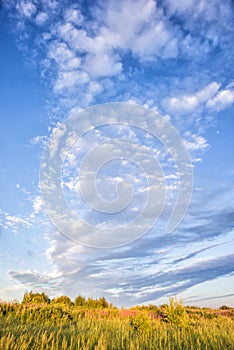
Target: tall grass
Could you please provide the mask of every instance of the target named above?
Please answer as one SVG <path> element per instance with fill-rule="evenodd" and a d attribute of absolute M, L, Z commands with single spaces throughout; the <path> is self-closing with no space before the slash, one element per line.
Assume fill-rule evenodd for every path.
<path fill-rule="evenodd" d="M 185 326 L 171 324 L 158 319 L 150 320 L 141 332 L 137 327 L 137 322 L 132 322 L 134 318 L 128 317 L 122 318 L 109 316 L 105 318 L 98 318 L 92 315 L 75 320 L 68 320 L 56 325 L 40 322 L 27 321 L 11 316 L 0 316 L 0 350 L 24 350 L 28 349 L 43 350 L 108 350 L 173 350 L 197 350 L 201 349 L 212 350 L 234 350 L 234 321 L 232 317 L 219 316 L 212 319 L 205 319 L 201 317 L 190 324 Z"/>

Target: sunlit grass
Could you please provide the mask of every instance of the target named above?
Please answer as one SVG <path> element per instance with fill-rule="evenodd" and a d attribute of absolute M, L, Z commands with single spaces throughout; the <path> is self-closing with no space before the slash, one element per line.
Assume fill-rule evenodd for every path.
<path fill-rule="evenodd" d="M 185 350 L 212 349 L 229 350 L 234 349 L 234 322 L 233 318 L 220 316 L 213 319 L 203 319 L 202 317 L 193 324 L 188 326 L 179 326 L 170 324 L 158 319 L 154 320 L 150 320 L 143 331 L 139 332 L 132 325 L 132 318 L 127 317 L 123 318 L 117 317 L 97 318 L 91 315 L 75 321 L 66 321 L 60 325 L 53 325 L 36 322 L 19 320 L 17 317 L 8 317 L 2 316 L 0 319 L 0 350 L 10 349 L 14 350 L 29 349 L 41 350 L 39 349 L 57 350 L 94 349 L 92 350 L 105 349 L 124 350 L 128 349 L 135 350 L 139 349 L 156 350 L 178 349 Z"/>

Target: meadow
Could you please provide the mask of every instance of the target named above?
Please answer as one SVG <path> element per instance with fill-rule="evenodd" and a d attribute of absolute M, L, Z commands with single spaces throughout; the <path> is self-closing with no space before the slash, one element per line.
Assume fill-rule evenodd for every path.
<path fill-rule="evenodd" d="M 130 309 L 118 309 L 107 303 L 104 298 L 97 300 L 89 298 L 89 302 L 83 298 L 83 302 L 72 302 L 66 296 L 61 299 L 46 302 L 25 300 L 21 303 L 16 302 L 10 303 L 0 302 L 0 350 L 24 350 L 29 349 L 68 350 L 113 350 L 165 350 L 169 349 L 194 350 L 204 349 L 209 350 L 234 350 L 234 309 L 228 308 L 224 310 L 202 309 L 183 306 L 181 302 L 171 298 L 168 304 L 157 307 L 153 305 L 147 306 L 140 306 Z"/>

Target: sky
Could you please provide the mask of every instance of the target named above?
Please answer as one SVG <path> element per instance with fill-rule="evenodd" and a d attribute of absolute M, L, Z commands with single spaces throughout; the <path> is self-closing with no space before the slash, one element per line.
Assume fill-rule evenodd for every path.
<path fill-rule="evenodd" d="M 97 298 L 103 296 L 118 306 L 153 303 L 160 305 L 173 296 L 181 297 L 185 304 L 215 307 L 226 304 L 234 307 L 234 227 L 233 153 L 234 73 L 233 57 L 234 23 L 234 5 L 232 1 L 206 0 L 126 0 L 114 1 L 2 0 L 0 10 L 0 109 L 1 127 L 0 150 L 0 298 L 4 300 L 21 299 L 26 291 L 44 291 L 51 297 L 67 295 L 73 299 L 78 295 Z M 174 230 L 169 233 L 166 228 L 176 204 L 180 218 Z M 58 216 L 57 208 L 60 204 L 60 191 L 52 189 L 59 184 L 66 202 L 66 210 Z M 71 213 L 80 226 L 74 226 L 68 217 Z M 64 215 L 66 223 L 63 227 L 56 220 Z M 180 163 L 183 154 L 186 158 L 186 168 Z M 55 170 L 53 160 L 59 163 L 60 168 Z M 179 203 L 178 193 L 182 193 L 183 201 Z M 155 160 L 155 168 L 146 165 Z M 105 123 L 98 124 L 103 115 Z M 153 130 L 159 130 L 157 138 Z"/>

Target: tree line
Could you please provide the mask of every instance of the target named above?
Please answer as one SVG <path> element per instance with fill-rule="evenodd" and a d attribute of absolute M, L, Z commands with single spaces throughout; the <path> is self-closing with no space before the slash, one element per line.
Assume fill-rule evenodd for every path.
<path fill-rule="evenodd" d="M 31 291 L 29 292 L 25 292 L 21 304 L 24 305 L 30 305 L 34 304 L 36 305 L 40 304 L 61 305 L 72 307 L 70 306 L 78 306 L 88 308 L 112 308 L 113 306 L 110 302 L 109 304 L 105 298 L 106 297 L 101 297 L 98 299 L 90 298 L 92 297 L 87 298 L 83 297 L 84 296 L 78 295 L 73 301 L 67 296 L 63 295 L 50 299 L 48 295 L 43 292 L 41 293 L 35 293 Z"/>

